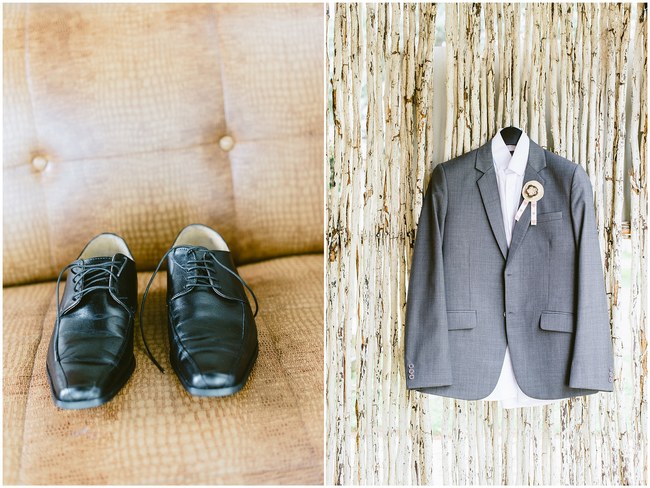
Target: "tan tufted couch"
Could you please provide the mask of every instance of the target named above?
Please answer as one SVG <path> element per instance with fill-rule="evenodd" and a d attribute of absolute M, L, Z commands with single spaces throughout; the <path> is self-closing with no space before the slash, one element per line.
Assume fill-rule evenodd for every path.
<path fill-rule="evenodd" d="M 323 9 L 322 5 L 228 5 L 170 4 L 24 5 L 4 6 L 4 384 L 4 483 L 86 484 L 321 483 L 323 451 Z M 152 269 L 184 225 L 203 222 L 219 231 L 234 251 L 240 272 L 259 297 L 260 355 L 248 385 L 239 394 L 223 399 L 195 398 L 184 392 L 173 372 L 162 376 L 144 355 L 140 339 L 136 338 L 136 372 L 117 397 L 101 408 L 64 412 L 53 407 L 44 369 L 46 350 L 55 318 L 54 280 L 62 266 L 75 259 L 87 240 L 105 230 L 123 235 L 132 249 L 139 271 L 140 297 Z M 145 311 L 148 335 L 158 357 L 168 366 L 164 273 L 158 277 Z"/>

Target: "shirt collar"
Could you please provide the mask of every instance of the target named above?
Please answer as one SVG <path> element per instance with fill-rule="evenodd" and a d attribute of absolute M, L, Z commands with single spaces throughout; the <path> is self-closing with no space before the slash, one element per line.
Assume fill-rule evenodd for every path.
<path fill-rule="evenodd" d="M 526 133 L 522 131 L 522 133 L 518 141 L 512 156 L 501 135 L 500 129 L 491 141 L 491 149 L 495 168 L 504 171 L 507 169 L 519 175 L 524 175 L 525 169 L 527 162 L 529 150 L 529 139 Z"/>

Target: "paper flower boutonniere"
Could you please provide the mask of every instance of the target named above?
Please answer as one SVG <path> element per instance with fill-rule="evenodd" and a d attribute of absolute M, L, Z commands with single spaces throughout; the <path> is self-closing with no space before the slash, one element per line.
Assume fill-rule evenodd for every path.
<path fill-rule="evenodd" d="M 537 219 L 537 202 L 544 196 L 544 189 L 541 183 L 535 180 L 531 180 L 523 184 L 522 195 L 524 200 L 520 206 L 515 216 L 515 220 L 518 221 L 529 203 L 531 203 L 531 225 L 536 225 Z"/>

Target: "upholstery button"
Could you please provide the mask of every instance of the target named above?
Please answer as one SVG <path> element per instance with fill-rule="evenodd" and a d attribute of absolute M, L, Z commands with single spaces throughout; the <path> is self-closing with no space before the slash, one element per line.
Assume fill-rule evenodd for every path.
<path fill-rule="evenodd" d="M 35 156 L 32 161 L 32 165 L 36 171 L 41 172 L 46 168 L 48 164 L 48 160 L 45 158 L 41 156 Z"/>
<path fill-rule="evenodd" d="M 230 136 L 228 135 L 224 135 L 219 141 L 219 145 L 222 150 L 227 152 L 233 149 L 235 143 L 234 139 Z"/>

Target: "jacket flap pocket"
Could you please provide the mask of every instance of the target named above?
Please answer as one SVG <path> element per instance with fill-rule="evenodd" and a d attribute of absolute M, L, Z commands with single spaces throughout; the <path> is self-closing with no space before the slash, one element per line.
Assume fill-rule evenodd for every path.
<path fill-rule="evenodd" d="M 448 330 L 472 329 L 476 327 L 477 318 L 476 317 L 476 310 L 462 310 L 460 311 L 447 311 L 448 326 Z"/>
<path fill-rule="evenodd" d="M 571 333 L 574 329 L 574 318 L 573 314 L 568 312 L 546 311 L 542 311 L 540 321 L 540 328 L 548 331 L 567 332 Z"/>
<path fill-rule="evenodd" d="M 561 219 L 562 217 L 562 211 L 555 211 L 557 212 L 552 212 L 542 213 L 537 215 L 537 223 L 542 222 Z"/>

